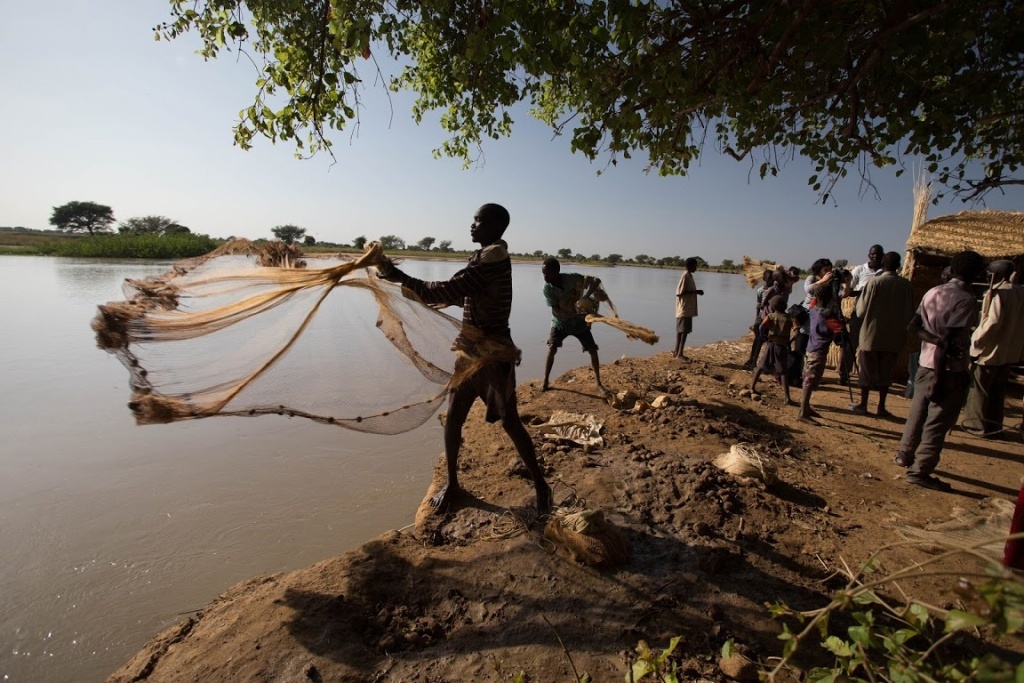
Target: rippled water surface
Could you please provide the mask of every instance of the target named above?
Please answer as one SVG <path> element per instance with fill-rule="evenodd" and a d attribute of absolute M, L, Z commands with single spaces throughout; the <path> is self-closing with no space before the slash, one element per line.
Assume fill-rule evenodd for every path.
<path fill-rule="evenodd" d="M 411 433 L 395 436 L 368 435 L 276 416 L 213 419 L 137 428 L 127 408 L 127 374 L 114 357 L 95 349 L 89 324 L 98 303 L 119 299 L 122 279 L 163 273 L 167 263 L 82 260 L 0 256 L 0 402 L 0 549 L 0 681 L 100 681 L 133 654 L 148 638 L 238 581 L 259 574 L 295 569 L 343 552 L 387 530 L 410 525 L 443 445 L 436 419 Z M 580 270 L 600 276 L 623 317 L 656 330 L 663 338 L 656 348 L 628 340 L 610 327 L 594 327 L 603 363 L 623 355 L 644 356 L 670 349 L 673 336 L 673 296 L 679 271 L 622 267 Z M 698 286 L 706 291 L 690 342 L 696 344 L 741 336 L 751 320 L 753 295 L 741 276 L 697 273 Z M 521 383 L 542 377 L 549 315 L 541 296 L 540 265 L 516 265 L 512 330 L 525 358 L 517 373 Z M 448 262 L 406 261 L 405 270 L 421 278 L 445 279 L 462 265 Z M 571 338 L 557 356 L 553 377 L 590 362 Z"/>

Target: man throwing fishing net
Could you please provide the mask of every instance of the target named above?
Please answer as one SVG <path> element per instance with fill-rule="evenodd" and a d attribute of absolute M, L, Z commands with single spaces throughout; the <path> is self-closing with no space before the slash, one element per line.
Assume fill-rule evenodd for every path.
<path fill-rule="evenodd" d="M 472 240 L 482 247 L 470 257 L 467 266 L 445 281 L 428 282 L 410 277 L 388 261 L 377 266 L 379 278 L 401 284 L 428 305 L 463 305 L 462 329 L 454 345 L 458 357 L 448 399 L 447 417 L 444 428 L 447 480 L 431 499 L 430 504 L 436 512 L 446 511 L 461 491 L 458 481 L 457 466 L 462 439 L 462 429 L 474 400 L 481 398 L 486 405 L 487 422 L 500 421 L 532 477 L 536 490 L 536 509 L 541 516 L 551 511 L 551 490 L 540 469 L 532 440 L 521 420 L 517 408 L 515 368 L 521 354 L 512 341 L 509 326 L 512 298 L 512 270 L 506 242 L 501 239 L 510 221 L 508 210 L 498 204 L 485 204 L 476 211 L 470 232 Z"/>

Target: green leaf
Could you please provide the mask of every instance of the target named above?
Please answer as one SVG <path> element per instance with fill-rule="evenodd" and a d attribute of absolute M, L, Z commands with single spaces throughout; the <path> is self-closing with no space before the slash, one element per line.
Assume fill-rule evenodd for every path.
<path fill-rule="evenodd" d="M 828 650 L 841 657 L 848 657 L 852 655 L 853 650 L 849 643 L 846 642 L 835 636 L 829 636 L 823 643 L 823 647 Z"/>
<path fill-rule="evenodd" d="M 627 677 L 626 681 L 639 681 L 654 670 L 646 660 L 641 659 L 633 663 L 631 670 L 631 674 L 632 678 Z"/>
<path fill-rule="evenodd" d="M 858 645 L 865 649 L 871 648 L 873 643 L 872 632 L 867 626 L 852 626 L 848 628 L 848 632 L 852 640 Z"/>
<path fill-rule="evenodd" d="M 909 607 L 907 617 L 909 622 L 921 631 L 926 627 L 930 620 L 931 616 L 926 607 L 918 603 L 912 603 Z"/>
<path fill-rule="evenodd" d="M 945 632 L 950 632 L 984 626 L 987 622 L 985 618 L 971 613 L 958 610 L 950 610 L 945 617 Z"/>
<path fill-rule="evenodd" d="M 853 598 L 853 602 L 858 605 L 879 604 L 883 604 L 882 600 L 877 595 L 871 591 L 864 591 L 856 594 Z"/>
<path fill-rule="evenodd" d="M 917 635 L 918 635 L 918 631 L 911 629 L 899 629 L 888 635 L 895 643 L 901 645 Z"/>

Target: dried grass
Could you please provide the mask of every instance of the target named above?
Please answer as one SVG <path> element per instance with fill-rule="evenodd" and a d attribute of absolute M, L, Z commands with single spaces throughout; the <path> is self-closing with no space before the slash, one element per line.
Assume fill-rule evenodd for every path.
<path fill-rule="evenodd" d="M 751 444 L 735 444 L 730 447 L 729 452 L 721 454 L 714 459 L 713 464 L 717 467 L 737 477 L 753 478 L 769 484 L 775 481 L 777 476 L 777 471 L 775 466 L 768 457 Z"/>
<path fill-rule="evenodd" d="M 907 250 L 919 249 L 929 252 L 950 255 L 970 248 L 986 258 L 991 259 L 1024 255 L 1024 212 L 985 211 L 966 211 L 929 220 L 914 231 L 907 243 Z"/>
<path fill-rule="evenodd" d="M 770 261 L 758 261 L 747 256 L 743 256 L 742 263 L 742 270 L 748 284 L 751 288 L 756 288 L 759 284 L 763 282 L 763 277 L 765 270 L 776 270 L 784 267 L 780 264 L 777 264 Z"/>

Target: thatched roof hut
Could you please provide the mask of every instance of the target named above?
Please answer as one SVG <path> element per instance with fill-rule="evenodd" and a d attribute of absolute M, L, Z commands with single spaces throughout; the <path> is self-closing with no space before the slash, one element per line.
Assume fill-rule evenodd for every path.
<path fill-rule="evenodd" d="M 907 242 L 907 252 L 919 250 L 951 256 L 966 249 L 974 250 L 989 260 L 1024 255 L 1024 212 L 982 210 L 978 211 L 965 211 L 932 219 L 914 227 Z"/>
<path fill-rule="evenodd" d="M 966 250 L 973 250 L 988 260 L 1007 259 L 1014 261 L 1018 273 L 1024 270 L 1024 212 L 980 210 L 968 211 L 927 219 L 927 210 L 931 197 L 929 188 L 922 178 L 915 189 L 916 194 L 914 223 L 907 242 L 902 274 L 912 282 L 915 307 L 928 290 L 941 283 L 941 274 L 956 253 Z M 904 357 L 917 350 L 920 341 L 909 337 Z M 902 379 L 903 359 L 898 362 L 898 379 Z M 984 292 L 984 285 L 978 284 L 979 300 Z"/>
<path fill-rule="evenodd" d="M 914 226 L 907 241 L 904 274 L 914 285 L 915 300 L 919 301 L 926 291 L 939 283 L 942 269 L 948 265 L 953 255 L 961 251 L 969 249 L 977 252 L 988 260 L 1005 258 L 1015 261 L 1018 271 L 1024 267 L 1024 212 L 982 210 L 978 211 L 965 211 L 928 220 Z"/>

